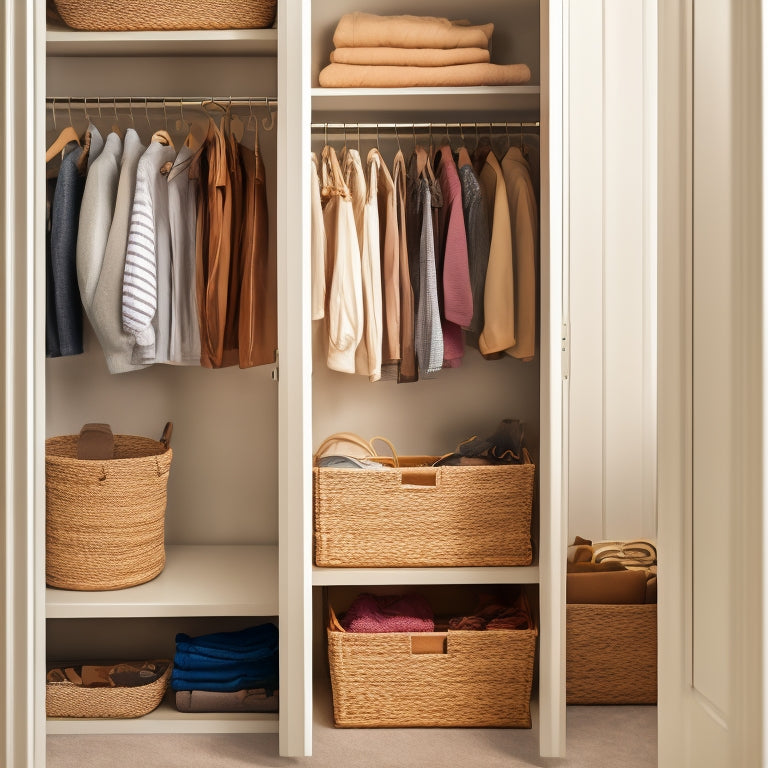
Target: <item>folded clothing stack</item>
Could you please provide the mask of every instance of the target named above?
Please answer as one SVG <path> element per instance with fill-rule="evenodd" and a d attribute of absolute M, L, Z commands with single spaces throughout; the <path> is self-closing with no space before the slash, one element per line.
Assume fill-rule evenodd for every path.
<path fill-rule="evenodd" d="M 588 540 L 577 537 L 568 550 L 566 601 L 572 604 L 630 604 L 657 603 L 656 549 L 654 541 L 646 539 L 592 543 Z"/>
<path fill-rule="evenodd" d="M 321 87 L 361 87 L 384 88 L 501 85 L 514 85 L 528 82 L 532 73 L 526 64 L 499 65 L 490 63 L 489 47 L 494 24 L 475 25 L 463 20 L 405 15 L 387 16 L 356 12 L 343 15 L 337 26 L 333 40 L 335 48 L 330 57 L 330 64 L 320 72 L 319 81 Z"/>
<path fill-rule="evenodd" d="M 267 623 L 239 631 L 214 633 L 193 638 L 183 633 L 176 635 L 176 651 L 170 687 L 176 692 L 177 709 L 185 712 L 276 711 L 278 687 L 278 629 L 273 623 Z"/>

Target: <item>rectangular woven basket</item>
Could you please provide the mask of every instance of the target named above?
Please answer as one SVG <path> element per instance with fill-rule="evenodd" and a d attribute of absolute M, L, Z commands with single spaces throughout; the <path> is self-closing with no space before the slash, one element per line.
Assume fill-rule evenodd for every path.
<path fill-rule="evenodd" d="M 443 633 L 354 633 L 343 631 L 331 607 L 328 631 L 328 649 L 333 698 L 335 724 L 340 727 L 531 727 L 530 702 L 537 630 L 450 631 Z M 422 638 L 437 638 L 443 653 L 425 652 L 418 645 Z"/>
<path fill-rule="evenodd" d="M 147 0 L 54 0 L 56 9 L 67 26 L 84 31 L 130 31 L 240 29 L 262 28 L 271 26 L 274 20 L 277 0 L 164 0 L 160 3 Z"/>
<path fill-rule="evenodd" d="M 425 457 L 400 457 L 400 467 L 388 467 L 377 470 L 327 468 L 314 468 L 313 473 L 315 563 L 320 567 L 528 566 L 532 562 L 531 521 L 535 468 L 533 464 L 482 466 L 411 466 L 425 463 Z"/>
<path fill-rule="evenodd" d="M 657 604 L 624 605 L 570 604 L 566 606 L 566 699 L 568 704 L 655 704 L 657 699 Z"/>

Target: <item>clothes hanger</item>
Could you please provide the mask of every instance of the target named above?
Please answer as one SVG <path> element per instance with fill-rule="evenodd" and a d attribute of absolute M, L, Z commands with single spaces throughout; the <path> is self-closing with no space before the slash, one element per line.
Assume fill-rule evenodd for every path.
<path fill-rule="evenodd" d="M 267 110 L 267 117 L 261 118 L 262 125 L 266 131 L 271 131 L 274 127 L 275 123 L 275 119 L 274 114 L 271 107 L 271 103 L 268 97 L 264 99 Z"/>
<path fill-rule="evenodd" d="M 227 129 L 228 135 L 232 137 L 236 142 L 241 143 L 245 130 L 245 125 L 242 120 L 237 114 L 232 112 L 232 98 L 230 95 L 226 114 L 227 122 Z"/>
<path fill-rule="evenodd" d="M 119 122 L 119 118 L 117 110 L 116 99 L 113 99 L 113 104 L 115 119 L 115 121 L 110 129 L 115 132 L 123 141 L 125 137 L 125 131 L 120 127 Z"/>
<path fill-rule="evenodd" d="M 70 124 L 62 130 L 56 139 L 46 152 L 46 163 L 50 162 L 54 157 L 63 151 L 68 144 L 74 141 L 80 146 L 80 139 L 71 122 L 71 110 L 70 113 Z M 54 129 L 56 128 L 55 113 L 55 97 L 52 102 L 52 113 L 54 125 Z"/>

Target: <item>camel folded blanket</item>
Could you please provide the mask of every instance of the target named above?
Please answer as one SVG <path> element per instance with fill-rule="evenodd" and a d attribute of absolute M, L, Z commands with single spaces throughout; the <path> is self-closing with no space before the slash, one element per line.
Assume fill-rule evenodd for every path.
<path fill-rule="evenodd" d="M 584 573 L 568 573 L 566 579 L 566 602 L 573 604 L 641 604 L 646 603 L 646 586 L 647 578 L 645 572 L 628 570 L 624 571 Z"/>
<path fill-rule="evenodd" d="M 333 41 L 335 48 L 352 47 L 443 48 L 474 47 L 487 48 L 494 29 L 493 23 L 474 26 L 465 21 L 452 21 L 445 18 L 407 15 L 393 16 L 385 16 L 360 12 L 354 12 L 342 16 L 335 30 Z"/>
<path fill-rule="evenodd" d="M 490 54 L 487 49 L 479 48 L 458 48 L 452 49 L 414 48 L 410 49 L 386 47 L 376 48 L 339 48 L 331 52 L 330 57 L 331 63 L 358 65 L 393 66 L 444 66 L 477 63 L 490 63 Z"/>
<path fill-rule="evenodd" d="M 595 542 L 593 546 L 593 562 L 613 561 L 620 562 L 628 568 L 646 568 L 655 564 L 657 557 L 655 542 L 649 539 L 634 539 L 636 540 Z"/>
<path fill-rule="evenodd" d="M 524 64 L 501 65 L 486 63 L 466 64 L 441 67 L 389 66 L 364 66 L 331 63 L 320 72 L 319 83 L 321 87 L 340 88 L 393 88 L 416 87 L 460 87 L 513 85 L 527 83 L 531 76 L 529 67 Z"/>

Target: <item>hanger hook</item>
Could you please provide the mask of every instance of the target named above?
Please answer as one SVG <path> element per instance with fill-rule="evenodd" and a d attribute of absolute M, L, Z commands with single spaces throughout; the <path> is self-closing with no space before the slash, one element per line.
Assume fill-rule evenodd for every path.
<path fill-rule="evenodd" d="M 83 97 L 83 103 L 84 119 L 90 124 L 91 122 L 87 104 L 87 97 Z"/>
<path fill-rule="evenodd" d="M 166 131 L 168 131 L 168 120 L 166 104 L 166 100 L 164 97 L 162 100 L 163 113 L 164 117 L 164 126 Z"/>
<path fill-rule="evenodd" d="M 361 150 L 360 147 L 361 147 L 360 142 L 360 126 L 359 121 L 356 125 L 357 131 L 357 146 L 358 152 L 359 154 Z"/>
<path fill-rule="evenodd" d="M 99 118 L 102 118 L 102 112 L 101 108 L 100 97 L 96 97 L 98 114 L 99 114 Z"/>
<path fill-rule="evenodd" d="M 57 128 L 56 119 L 56 114 L 55 110 L 56 106 L 56 97 L 52 97 L 51 108 L 52 113 L 52 117 L 54 132 Z"/>
<path fill-rule="evenodd" d="M 394 123 L 394 129 L 398 147 L 398 151 L 402 152 L 399 135 L 397 124 L 398 123 Z"/>
<path fill-rule="evenodd" d="M 376 140 L 377 148 L 380 152 L 380 140 L 379 129 L 379 125 L 380 124 L 376 123 Z"/>
<path fill-rule="evenodd" d="M 68 97 L 67 102 L 67 109 L 69 118 L 70 126 L 72 126 L 73 125 L 73 121 L 71 111 L 71 101 Z"/>
<path fill-rule="evenodd" d="M 262 125 L 266 131 L 271 131 L 274 127 L 275 121 L 274 114 L 271 107 L 271 103 L 268 97 L 265 97 L 265 105 L 268 113 L 267 117 L 262 118 Z"/>
<path fill-rule="evenodd" d="M 328 146 L 328 126 L 327 122 L 325 123 L 324 124 L 324 142 L 325 146 Z"/>

